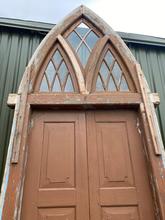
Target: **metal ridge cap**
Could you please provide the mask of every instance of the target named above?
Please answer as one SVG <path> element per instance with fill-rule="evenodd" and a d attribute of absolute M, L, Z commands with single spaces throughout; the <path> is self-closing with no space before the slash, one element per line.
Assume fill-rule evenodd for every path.
<path fill-rule="evenodd" d="M 158 46 L 165 47 L 165 38 L 158 37 L 146 35 L 140 34 L 131 33 L 121 32 L 117 32 L 122 39 L 126 42 L 131 43 L 141 44 L 145 45 Z"/>
<path fill-rule="evenodd" d="M 39 31 L 48 32 L 54 25 L 55 24 L 41 22 L 37 21 L 24 20 L 12 18 L 8 18 L 0 17 L 0 26 L 5 27 L 10 27 L 20 29 L 30 30 L 35 31 Z"/>

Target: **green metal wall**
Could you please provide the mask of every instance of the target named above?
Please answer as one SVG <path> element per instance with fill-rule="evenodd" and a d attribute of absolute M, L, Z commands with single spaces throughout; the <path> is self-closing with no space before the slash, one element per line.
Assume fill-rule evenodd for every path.
<path fill-rule="evenodd" d="M 41 41 L 51 26 L 50 23 L 43 31 L 40 27 L 37 29 L 33 27 L 29 26 L 29 28 L 19 27 L 19 28 L 5 23 L 5 25 L 0 25 L 0 183 L 1 183 L 9 139 L 10 132 L 12 123 L 13 114 L 13 110 L 10 110 L 6 105 L 8 94 L 17 91 L 20 81 L 26 66 L 30 58 Z M 135 56 L 140 63 L 145 74 L 149 84 L 152 92 L 158 92 L 160 96 L 161 103 L 158 109 L 158 114 L 160 126 L 164 142 L 165 144 L 165 98 L 164 100 L 165 94 L 165 40 L 156 40 L 148 38 L 143 40 L 144 36 L 140 37 L 141 35 L 138 36 L 121 33 L 120 34 L 128 45 Z"/>
<path fill-rule="evenodd" d="M 2 178 L 7 150 L 9 139 L 11 128 L 13 115 L 13 111 L 6 105 L 8 94 L 16 92 L 23 74 L 26 66 L 30 58 L 39 44 L 43 37 L 39 34 L 34 33 L 30 32 L 30 33 L 24 31 L 18 30 L 7 30 L 7 28 L 1 28 L 0 31 L 0 186 L 1 184 Z"/>
<path fill-rule="evenodd" d="M 156 92 L 159 94 L 160 98 L 160 104 L 158 108 L 157 109 L 157 114 L 159 122 L 161 132 L 164 144 L 165 146 L 165 48 L 163 47 L 159 47 L 143 45 L 128 44 L 129 47 L 136 58 L 141 65 L 141 66 L 146 77 L 148 83 L 152 92 Z"/>

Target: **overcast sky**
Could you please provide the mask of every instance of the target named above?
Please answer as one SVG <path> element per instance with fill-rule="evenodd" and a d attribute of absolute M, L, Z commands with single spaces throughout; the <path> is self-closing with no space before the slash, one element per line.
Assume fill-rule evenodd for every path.
<path fill-rule="evenodd" d="M 71 11 L 82 3 L 94 11 L 106 21 L 114 30 L 118 31 L 156 36 L 165 38 L 165 0 L 64 0 L 24 0 L 0 0 L 0 17 L 14 18 L 28 20 L 39 21 L 51 23 L 56 23 Z"/>

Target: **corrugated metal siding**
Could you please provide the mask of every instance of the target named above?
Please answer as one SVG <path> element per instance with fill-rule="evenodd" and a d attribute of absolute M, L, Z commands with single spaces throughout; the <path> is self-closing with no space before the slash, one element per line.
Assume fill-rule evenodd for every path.
<path fill-rule="evenodd" d="M 9 93 L 16 92 L 26 66 L 30 58 L 39 44 L 43 36 L 36 34 L 18 31 L 14 31 L 10 29 L 10 31 L 5 29 L 1 29 L 0 32 L 0 182 L 1 182 L 4 165 L 10 133 L 12 122 L 13 114 L 13 110 L 10 110 L 6 104 L 8 95 Z"/>
<path fill-rule="evenodd" d="M 5 160 L 9 138 L 12 122 L 13 114 L 13 110 L 10 110 L 6 105 L 8 94 L 17 91 L 19 84 L 26 66 L 30 58 L 46 33 L 37 31 L 30 30 L 26 30 L 9 27 L 0 27 L 0 182 L 2 177 Z M 165 80 L 165 44 L 163 48 L 161 42 L 161 46 L 151 46 L 143 45 L 141 40 L 138 44 L 136 38 L 136 42 L 132 43 L 132 40 L 127 37 L 126 41 L 128 45 L 137 59 L 140 63 L 145 74 L 152 91 L 160 93 L 161 103 L 158 110 L 158 114 L 159 120 L 164 142 L 165 144 L 165 117 L 164 113 L 165 109 L 165 86 L 164 88 Z"/>
<path fill-rule="evenodd" d="M 152 46 L 140 45 L 141 46 L 134 44 L 128 44 L 129 47 L 134 55 L 141 65 L 141 66 L 146 77 L 148 83 L 152 92 L 156 92 L 159 93 L 160 99 L 160 104 L 158 108 L 157 109 L 157 114 L 159 121 L 161 131 L 164 144 L 165 142 L 165 48 L 156 47 Z"/>

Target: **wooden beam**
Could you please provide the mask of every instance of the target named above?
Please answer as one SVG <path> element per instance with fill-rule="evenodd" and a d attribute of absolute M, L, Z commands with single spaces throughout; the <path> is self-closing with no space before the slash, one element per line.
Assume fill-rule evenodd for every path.
<path fill-rule="evenodd" d="M 151 101 L 155 106 L 156 108 L 160 103 L 160 98 L 158 93 L 151 93 L 150 96 Z"/>
<path fill-rule="evenodd" d="M 12 108 L 14 108 L 15 107 L 18 94 L 14 93 L 10 93 L 8 96 L 7 105 Z M 46 105 L 49 104 L 49 100 L 50 96 L 52 100 L 51 104 L 53 104 L 53 99 L 52 99 L 55 94 L 52 93 L 47 96 L 47 97 L 48 99 L 46 101 L 46 97 L 44 94 L 42 100 L 42 94 L 35 94 L 29 95 L 31 96 L 30 100 L 34 100 L 35 96 L 36 95 L 36 100 L 39 96 L 40 97 L 42 101 L 41 102 L 44 100 Z M 156 106 L 160 104 L 160 99 L 158 93 L 151 93 L 150 96 L 152 103 Z M 141 102 L 139 97 L 136 93 L 135 96 L 132 96 L 132 98 L 133 104 L 134 102 L 139 103 Z M 76 96 L 71 98 L 70 105 L 72 101 L 75 104 L 79 103 L 78 102 L 76 99 L 80 97 L 79 95 Z M 64 100 L 65 96 L 64 96 L 58 104 L 63 104 L 67 103 L 67 99 L 66 101 Z M 90 98 L 94 95 L 97 103 L 97 97 L 100 98 L 100 95 L 93 94 L 93 95 L 88 96 L 90 97 L 89 99 L 91 102 Z M 112 95 L 110 98 L 110 103 L 114 101 L 114 97 Z M 126 103 L 126 101 L 123 101 L 123 97 L 126 98 L 126 96 L 123 96 L 121 101 L 120 104 L 122 103 Z M 107 99 L 103 100 L 98 102 L 102 103 L 106 100 L 106 104 L 107 103 Z M 128 97 L 129 102 L 131 105 L 131 100 L 129 96 Z M 116 104 L 118 99 L 116 95 L 115 100 L 116 100 L 115 102 Z M 55 101 L 58 96 L 56 95 Z M 33 101 L 32 102 L 34 105 L 35 101 Z M 135 101 L 133 101 L 134 97 L 135 98 Z M 119 96 L 121 99 L 121 94 Z M 69 96 L 66 96 L 66 100 L 67 98 Z M 80 102 L 82 105 L 83 103 Z M 74 99 L 74 97 L 75 98 L 75 102 Z M 89 102 L 88 100 L 87 104 Z M 60 97 L 61 99 L 61 96 Z M 37 99 L 36 101 L 37 102 Z"/>
<path fill-rule="evenodd" d="M 14 93 L 10 93 L 8 96 L 7 103 L 8 106 L 12 108 L 14 108 L 16 104 L 17 100 L 17 98 L 18 94 Z"/>

